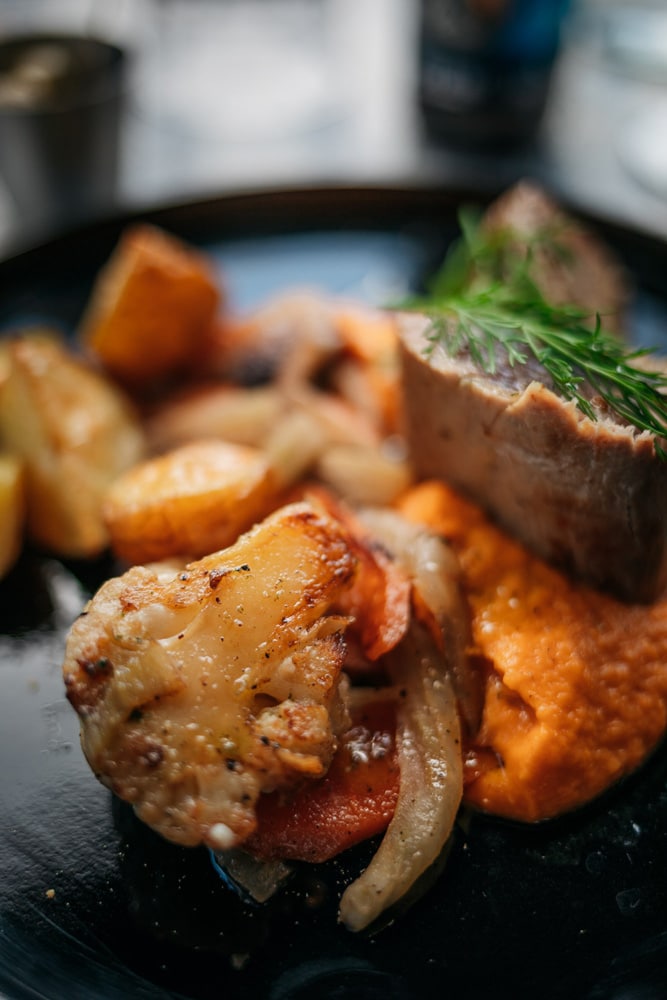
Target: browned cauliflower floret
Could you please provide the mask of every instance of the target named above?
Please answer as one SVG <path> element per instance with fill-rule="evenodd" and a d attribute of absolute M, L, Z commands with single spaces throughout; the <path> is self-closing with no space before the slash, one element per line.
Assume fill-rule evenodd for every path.
<path fill-rule="evenodd" d="M 137 566 L 103 586 L 70 631 L 63 670 L 68 696 L 80 717 L 84 753 L 97 776 L 120 797 L 132 803 L 141 818 L 168 839 L 183 844 L 227 848 L 242 842 L 256 828 L 255 805 L 260 793 L 322 776 L 336 748 L 336 737 L 347 722 L 340 684 L 346 619 L 326 613 L 354 576 L 355 564 L 343 527 L 304 502 L 283 507 L 230 546 L 181 569 Z"/>

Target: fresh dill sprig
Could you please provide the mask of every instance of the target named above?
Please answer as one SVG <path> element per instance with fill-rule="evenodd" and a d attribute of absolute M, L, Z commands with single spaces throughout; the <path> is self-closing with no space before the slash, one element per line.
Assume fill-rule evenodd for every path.
<path fill-rule="evenodd" d="M 406 308 L 423 310 L 431 319 L 426 353 L 441 345 L 452 358 L 465 352 L 484 373 L 494 375 L 502 358 L 511 367 L 525 365 L 532 359 L 543 368 L 555 392 L 574 402 L 589 419 L 598 419 L 592 400 L 599 397 L 614 414 L 641 431 L 648 431 L 659 439 L 667 439 L 667 373 L 634 363 L 653 352 L 645 349 L 629 349 L 612 333 L 605 331 L 599 314 L 594 320 L 580 307 L 555 305 L 546 301 L 531 274 L 535 250 L 542 241 L 553 254 L 567 253 L 567 249 L 559 246 L 557 232 L 540 233 L 528 246 L 518 247 L 515 239 L 502 232 L 487 234 L 469 212 L 461 216 L 462 238 L 452 245 L 443 265 L 429 285 L 426 296 L 410 299 Z M 666 452 L 656 441 L 656 451 L 665 459 Z"/>

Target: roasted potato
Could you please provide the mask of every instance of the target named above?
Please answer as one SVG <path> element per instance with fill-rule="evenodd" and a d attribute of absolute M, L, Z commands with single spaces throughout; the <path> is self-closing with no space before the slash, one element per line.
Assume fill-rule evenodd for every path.
<path fill-rule="evenodd" d="M 207 258 L 175 237 L 149 225 L 139 225 L 127 230 L 104 268 L 100 271 L 80 327 L 80 337 L 84 345 L 98 357 L 106 369 L 122 382 L 133 388 L 142 388 L 161 381 L 196 360 L 199 348 L 203 349 L 221 297 L 218 282 Z"/>
<path fill-rule="evenodd" d="M 179 555 L 197 557 L 216 551 L 233 543 L 240 534 L 276 505 L 277 486 L 272 466 L 268 458 L 259 450 L 223 442 L 208 440 L 193 442 L 138 465 L 118 478 L 109 489 L 103 509 L 114 552 L 124 561 L 135 564 L 165 559 Z"/>
<path fill-rule="evenodd" d="M 0 454 L 0 578 L 4 577 L 11 568 L 19 555 L 22 545 L 25 514 L 25 490 L 23 462 L 12 455 Z"/>
<path fill-rule="evenodd" d="M 101 375 L 73 356 L 57 339 L 35 332 L 12 340 L 7 343 L 7 374 L 0 388 L 0 434 L 6 450 L 24 460 L 27 498 L 27 532 L 34 542 L 60 555 L 71 557 L 89 557 L 100 553 L 109 542 L 102 516 L 102 501 L 109 483 L 121 472 L 140 459 L 144 452 L 144 435 L 127 401 L 120 391 Z"/>

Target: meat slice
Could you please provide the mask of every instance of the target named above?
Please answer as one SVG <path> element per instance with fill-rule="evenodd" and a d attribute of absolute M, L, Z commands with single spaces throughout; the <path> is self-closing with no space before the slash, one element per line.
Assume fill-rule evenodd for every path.
<path fill-rule="evenodd" d="M 667 464 L 656 455 L 653 436 L 618 422 L 600 410 L 598 420 L 591 420 L 537 379 L 533 370 L 507 369 L 492 377 L 482 373 L 467 356 L 451 359 L 444 348 L 437 346 L 428 357 L 425 352 L 430 319 L 417 313 L 398 316 L 404 382 L 406 433 L 416 474 L 446 480 L 483 506 L 503 527 L 543 558 L 628 601 L 651 601 L 663 590 L 667 581 Z"/>
<path fill-rule="evenodd" d="M 482 228 L 487 236 L 504 234 L 505 255 L 511 268 L 516 266 L 516 259 L 530 255 L 529 269 L 531 276 L 546 301 L 554 305 L 575 305 L 589 311 L 592 318 L 598 313 L 603 316 L 606 329 L 622 331 L 631 290 L 629 275 L 612 250 L 591 230 L 560 207 L 537 184 L 524 180 L 509 189 L 492 204 L 483 217 Z"/>

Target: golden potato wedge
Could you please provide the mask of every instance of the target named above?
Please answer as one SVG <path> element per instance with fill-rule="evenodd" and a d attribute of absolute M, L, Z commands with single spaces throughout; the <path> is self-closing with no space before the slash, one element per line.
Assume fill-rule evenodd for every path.
<path fill-rule="evenodd" d="M 110 481 L 144 455 L 143 431 L 122 393 L 101 375 L 73 356 L 64 345 L 52 337 L 32 332 L 7 343 L 8 372 L 0 391 L 0 435 L 8 451 L 23 459 L 25 465 L 27 504 L 27 532 L 35 543 L 63 556 L 88 557 L 98 554 L 107 546 L 108 538 L 101 511 L 103 498 Z"/>
<path fill-rule="evenodd" d="M 111 257 L 99 274 L 80 327 L 80 337 L 84 345 L 97 355 L 107 370 L 122 382 L 132 387 L 142 387 L 162 380 L 190 362 L 207 342 L 210 327 L 220 302 L 221 293 L 210 263 L 205 256 L 176 238 L 155 227 L 139 224 L 125 232 Z"/>
<path fill-rule="evenodd" d="M 0 341 L 0 391 L 1 391 L 9 373 L 9 359 L 7 341 Z"/>
<path fill-rule="evenodd" d="M 220 441 L 203 440 L 188 444 L 140 464 L 119 477 L 110 487 L 104 505 L 104 515 L 114 552 L 126 562 L 136 564 L 160 560 L 179 555 L 200 557 L 232 544 L 242 532 L 267 513 L 275 503 L 277 491 L 276 478 L 268 458 L 259 450 Z"/>
<path fill-rule="evenodd" d="M 25 490 L 23 462 L 12 455 L 0 454 L 0 578 L 4 577 L 11 568 L 18 557 L 22 546 L 25 515 Z"/>

